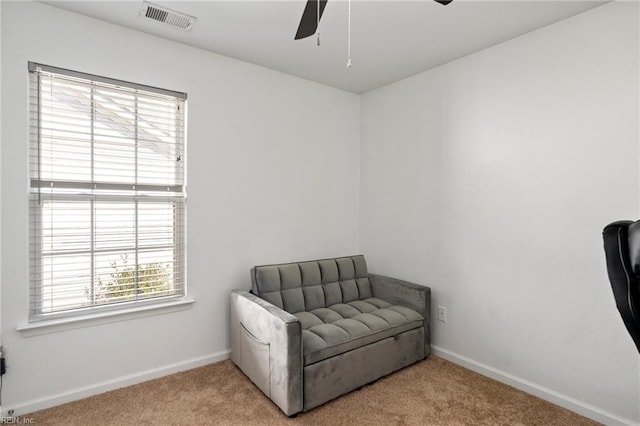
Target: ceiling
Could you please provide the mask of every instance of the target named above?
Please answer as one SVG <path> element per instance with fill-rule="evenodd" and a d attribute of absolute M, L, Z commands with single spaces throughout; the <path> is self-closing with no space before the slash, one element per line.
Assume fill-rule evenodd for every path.
<path fill-rule="evenodd" d="M 515 0 L 490 1 L 476 0 L 455 0 L 446 7 L 430 0 L 352 0 L 351 37 L 352 67 L 347 68 L 348 1 L 344 0 L 329 0 L 320 23 L 321 45 L 317 46 L 315 37 L 295 41 L 294 37 L 306 0 L 263 1 L 175 1 L 153 0 L 154 3 L 197 17 L 197 21 L 191 31 L 183 31 L 138 16 L 143 1 L 77 1 L 45 1 L 50 5 L 186 44 L 355 93 L 363 93 L 432 68 L 601 5 L 606 1 L 582 0 L 539 0 L 535 1 Z"/>

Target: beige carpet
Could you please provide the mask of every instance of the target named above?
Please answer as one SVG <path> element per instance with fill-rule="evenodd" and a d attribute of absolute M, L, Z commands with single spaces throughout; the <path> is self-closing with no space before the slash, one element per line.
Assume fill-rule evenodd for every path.
<path fill-rule="evenodd" d="M 254 386 L 230 360 L 184 372 L 26 415 L 38 425 L 52 424 L 71 425 L 266 425 L 561 425 L 593 425 L 597 423 L 508 386 L 482 376 L 437 357 L 431 355 L 428 360 L 413 365 L 295 418 L 290 420 Z"/>

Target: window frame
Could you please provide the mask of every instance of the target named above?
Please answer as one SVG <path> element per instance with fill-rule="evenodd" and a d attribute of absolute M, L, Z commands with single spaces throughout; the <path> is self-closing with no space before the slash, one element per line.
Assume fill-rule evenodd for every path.
<path fill-rule="evenodd" d="M 28 62 L 30 95 L 37 93 L 37 110 L 34 117 L 33 102 L 30 98 L 29 204 L 30 225 L 29 230 L 29 257 L 30 265 L 28 322 L 33 324 L 70 317 L 83 317 L 130 311 L 138 307 L 147 310 L 155 305 L 161 308 L 169 304 L 187 300 L 186 269 L 186 178 L 187 174 L 186 157 L 186 137 L 187 97 L 186 93 L 174 91 L 37 63 Z M 83 181 L 43 179 L 41 175 L 43 160 L 41 153 L 42 142 L 41 85 L 40 77 L 42 72 L 67 78 L 82 80 L 91 87 L 92 98 L 96 83 L 117 89 L 122 88 L 135 93 L 135 122 L 139 121 L 137 93 L 158 95 L 175 98 L 177 107 L 174 118 L 177 127 L 175 141 L 169 145 L 178 151 L 176 162 L 183 162 L 176 167 L 176 181 L 174 185 L 137 183 L 140 164 L 138 160 L 138 133 L 134 136 L 135 155 L 134 162 L 136 182 L 96 182 L 92 173 L 91 180 Z M 170 228 L 173 236 L 170 250 L 172 254 L 171 294 L 140 297 L 137 291 L 140 280 L 139 274 L 142 263 L 136 263 L 134 267 L 135 292 L 133 300 L 120 300 L 115 302 L 97 303 L 93 296 L 95 281 L 93 270 L 91 281 L 86 284 L 91 287 L 91 300 L 87 306 L 73 306 L 67 309 L 54 309 L 50 312 L 44 312 L 42 295 L 44 286 L 42 265 L 43 256 L 43 197 L 42 188 L 50 188 L 46 201 L 55 202 L 62 200 L 88 202 L 91 219 L 90 238 L 88 253 L 92 258 L 91 269 L 97 252 L 94 236 L 98 228 L 93 222 L 97 213 L 96 202 L 120 202 L 124 205 L 130 204 L 134 207 L 135 226 L 135 247 L 121 248 L 123 252 L 134 249 L 137 257 L 145 248 L 139 245 L 139 229 L 145 227 L 138 222 L 139 215 L 138 210 L 139 203 L 157 203 L 171 206 L 173 214 Z M 91 165 L 92 171 L 97 157 L 93 152 L 95 141 L 91 136 Z M 96 124 L 92 103 L 91 128 Z M 160 244 L 146 247 L 147 251 L 160 248 Z M 37 158 L 34 162 L 34 145 L 37 150 Z"/>

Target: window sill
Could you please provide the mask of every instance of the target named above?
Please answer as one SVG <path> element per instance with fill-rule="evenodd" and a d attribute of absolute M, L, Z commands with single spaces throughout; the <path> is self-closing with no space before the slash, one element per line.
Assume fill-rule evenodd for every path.
<path fill-rule="evenodd" d="M 111 323 L 158 315 L 190 309 L 192 305 L 195 301 L 191 298 L 185 298 L 161 303 L 135 307 L 114 311 L 110 311 L 85 315 L 33 322 L 20 325 L 16 328 L 24 337 L 29 337 L 94 326 Z"/>

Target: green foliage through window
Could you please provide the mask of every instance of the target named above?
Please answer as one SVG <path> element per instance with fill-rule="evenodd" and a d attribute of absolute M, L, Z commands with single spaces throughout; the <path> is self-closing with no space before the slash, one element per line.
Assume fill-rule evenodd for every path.
<path fill-rule="evenodd" d="M 171 281 L 167 271 L 167 267 L 159 263 L 138 264 L 136 272 L 136 266 L 129 264 L 128 254 L 123 254 L 121 257 L 121 266 L 114 261 L 110 263 L 112 269 L 107 280 L 103 280 L 103 277 L 99 277 L 96 284 L 93 289 L 93 296 L 90 289 L 85 290 L 86 296 L 93 299 L 93 304 L 98 304 L 134 300 L 152 296 L 153 297 L 168 295 L 172 294 Z"/>

